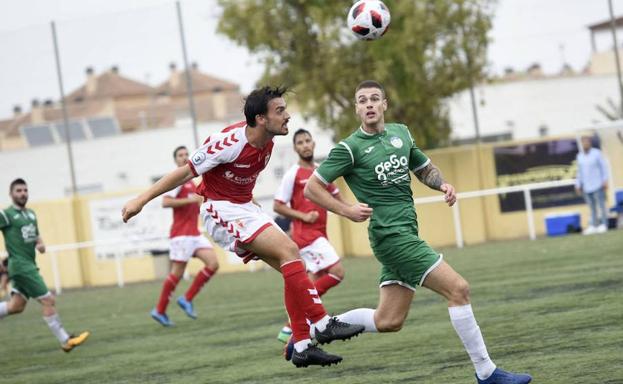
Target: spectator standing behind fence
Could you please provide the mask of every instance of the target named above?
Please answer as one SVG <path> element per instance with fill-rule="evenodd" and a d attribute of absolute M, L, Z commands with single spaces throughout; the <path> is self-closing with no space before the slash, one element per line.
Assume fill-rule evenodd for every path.
<path fill-rule="evenodd" d="M 609 174 L 607 161 L 600 150 L 592 146 L 592 136 L 581 136 L 582 150 L 578 153 L 577 158 L 578 168 L 576 182 L 576 192 L 583 195 L 586 202 L 589 206 L 591 211 L 591 222 L 584 232 L 586 234 L 603 233 L 607 231 L 608 217 L 606 207 L 606 192 L 608 185 L 608 176 Z M 598 220 L 598 209 L 600 214 Z"/>

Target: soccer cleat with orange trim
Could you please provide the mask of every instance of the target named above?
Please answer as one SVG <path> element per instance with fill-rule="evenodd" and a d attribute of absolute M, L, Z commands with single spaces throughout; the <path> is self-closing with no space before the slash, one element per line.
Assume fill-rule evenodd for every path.
<path fill-rule="evenodd" d="M 62 345 L 62 348 L 64 352 L 69 352 L 75 348 L 83 344 L 87 339 L 90 335 L 90 332 L 86 331 L 81 333 L 81 334 L 77 336 L 71 335 L 70 336 L 66 343 Z"/>

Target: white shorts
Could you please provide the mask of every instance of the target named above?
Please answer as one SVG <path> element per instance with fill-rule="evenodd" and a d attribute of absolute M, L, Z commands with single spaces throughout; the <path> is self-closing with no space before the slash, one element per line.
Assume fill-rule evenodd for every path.
<path fill-rule="evenodd" d="M 214 241 L 226 250 L 236 253 L 246 263 L 251 260 L 258 259 L 255 254 L 240 247 L 241 244 L 247 244 L 251 242 L 262 232 L 266 229 L 272 226 L 280 230 L 276 223 L 255 204 L 251 202 L 240 204 L 222 200 L 208 200 L 201 206 L 201 213 L 204 225 L 207 232 Z"/>
<path fill-rule="evenodd" d="M 299 251 L 301 258 L 305 261 L 306 267 L 308 272 L 315 273 L 328 269 L 340 261 L 339 257 L 333 247 L 325 237 L 319 237 L 310 244 Z"/>
<path fill-rule="evenodd" d="M 198 235 L 200 236 L 177 236 L 170 239 L 170 248 L 169 257 L 171 261 L 187 262 L 192 258 L 197 250 L 202 249 L 212 249 L 213 247 L 211 243 L 204 236 Z"/>

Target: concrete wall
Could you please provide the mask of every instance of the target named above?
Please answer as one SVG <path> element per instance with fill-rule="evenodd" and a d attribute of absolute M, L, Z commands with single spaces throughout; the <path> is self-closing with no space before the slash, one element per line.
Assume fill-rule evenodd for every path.
<path fill-rule="evenodd" d="M 576 130 L 600 122 L 606 122 L 606 118 L 594 107 L 598 105 L 605 106 L 609 97 L 616 102 L 619 98 L 616 75 L 583 76 L 561 77 L 537 79 L 481 85 L 476 88 L 477 108 L 481 134 L 497 134 L 511 131 L 516 139 L 522 139 L 539 137 L 539 127 L 547 126 L 549 135 L 567 134 Z M 475 137 L 475 131 L 469 94 L 465 91 L 448 100 L 453 137 L 458 138 Z"/>

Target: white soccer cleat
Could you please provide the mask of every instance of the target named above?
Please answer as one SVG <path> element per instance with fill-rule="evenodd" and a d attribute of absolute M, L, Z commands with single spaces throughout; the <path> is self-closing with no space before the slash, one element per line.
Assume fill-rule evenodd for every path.
<path fill-rule="evenodd" d="M 591 235 L 596 233 L 597 232 L 597 228 L 591 225 L 592 226 L 588 226 L 583 232 L 582 231 L 583 235 Z"/>
<path fill-rule="evenodd" d="M 606 233 L 608 229 L 606 225 L 602 224 L 596 228 L 596 233 Z"/>

